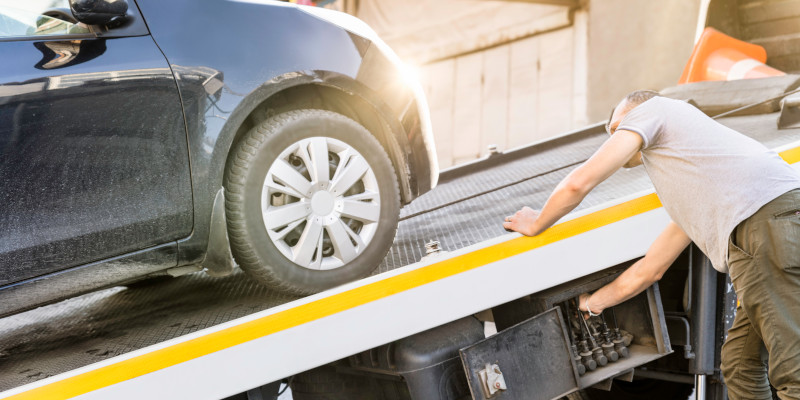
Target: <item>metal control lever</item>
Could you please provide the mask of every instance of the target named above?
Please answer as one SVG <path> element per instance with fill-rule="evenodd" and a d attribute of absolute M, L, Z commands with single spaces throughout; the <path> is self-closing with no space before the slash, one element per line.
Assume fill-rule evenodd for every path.
<path fill-rule="evenodd" d="M 577 347 L 577 352 L 580 358 L 580 363 L 584 368 L 585 371 L 594 371 L 597 367 L 597 362 L 593 359 L 591 351 L 587 342 L 587 332 L 584 331 L 584 326 L 579 321 L 575 321 L 580 331 L 580 341 Z M 583 319 L 576 302 L 574 306 L 576 312 L 573 316 L 578 320 Z M 567 304 L 568 310 L 570 307 L 570 301 Z M 571 311 L 570 311 L 569 315 L 573 315 Z M 575 334 L 573 335 L 577 337 L 579 335 Z"/>
<path fill-rule="evenodd" d="M 571 346 L 572 355 L 578 370 L 579 376 L 583 376 L 586 372 L 586 367 L 582 362 L 581 356 L 579 354 L 577 348 L 577 346 L 573 343 Z"/>
<path fill-rule="evenodd" d="M 604 354 L 610 362 L 616 362 L 619 358 L 619 354 L 615 350 L 613 341 L 610 337 L 610 333 L 608 329 L 604 320 L 603 313 L 601 313 L 599 318 L 606 330 L 602 333 L 597 331 L 596 327 L 592 325 L 593 332 L 595 336 L 601 344 L 602 349 Z"/>
<path fill-rule="evenodd" d="M 597 347 L 593 347 L 592 351 L 594 360 L 596 361 L 599 366 L 604 366 L 608 364 L 608 359 L 605 355 L 602 348 L 599 346 L 595 346 Z"/>
<path fill-rule="evenodd" d="M 624 344 L 622 339 L 616 338 L 613 341 L 615 350 L 621 357 L 625 358 L 629 356 L 629 349 Z"/>
<path fill-rule="evenodd" d="M 568 303 L 565 303 L 561 305 L 564 307 L 564 313 L 567 317 L 566 327 L 567 333 L 570 343 L 571 354 L 577 368 L 579 376 L 585 375 L 587 368 L 583 363 L 576 344 L 576 335 L 572 328 L 572 321 L 571 314 Z"/>
<path fill-rule="evenodd" d="M 608 358 L 604 354 L 602 349 L 597 343 L 592 335 L 585 318 L 579 315 L 579 319 L 583 322 L 582 328 L 583 327 L 582 331 L 591 343 L 591 347 L 592 357 L 594 359 L 598 366 L 605 366 L 608 362 Z"/>
<path fill-rule="evenodd" d="M 582 364 L 585 366 L 586 370 L 591 371 L 595 370 L 597 367 L 597 362 L 592 358 L 593 353 L 590 351 L 586 340 L 581 340 L 579 344 L 580 346 L 580 355 Z"/>
<path fill-rule="evenodd" d="M 620 357 L 619 351 L 616 351 L 616 347 L 610 332 L 605 333 L 605 341 L 602 346 L 604 353 L 608 358 L 611 362 L 617 361 Z M 625 350 L 627 351 L 627 347 Z"/>
<path fill-rule="evenodd" d="M 612 307 L 610 308 L 614 324 L 614 331 L 613 340 L 615 350 L 619 356 L 625 358 L 629 356 L 629 350 L 621 333 L 617 320 L 614 308 Z M 628 343 L 629 345 L 632 339 L 632 335 L 631 334 Z"/>

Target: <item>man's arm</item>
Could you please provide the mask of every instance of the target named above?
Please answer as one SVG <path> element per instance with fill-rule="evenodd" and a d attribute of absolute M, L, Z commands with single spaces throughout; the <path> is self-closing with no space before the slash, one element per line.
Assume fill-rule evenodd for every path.
<path fill-rule="evenodd" d="M 613 135 L 594 153 L 590 159 L 573 171 L 559 183 L 545 204 L 541 212 L 525 207 L 514 215 L 506 218 L 504 228 L 516 231 L 528 236 L 538 235 L 576 207 L 593 188 L 610 176 L 637 154 L 643 144 L 642 138 L 634 132 L 620 130 Z"/>
<path fill-rule="evenodd" d="M 691 241 L 687 235 L 671 220 L 667 227 L 657 238 L 648 250 L 644 258 L 640 259 L 613 281 L 590 295 L 586 294 L 581 295 L 579 301 L 579 307 L 581 311 L 588 311 L 590 308 L 592 313 L 598 314 L 605 309 L 616 305 L 640 293 L 655 282 L 659 280 L 675 260 Z"/>

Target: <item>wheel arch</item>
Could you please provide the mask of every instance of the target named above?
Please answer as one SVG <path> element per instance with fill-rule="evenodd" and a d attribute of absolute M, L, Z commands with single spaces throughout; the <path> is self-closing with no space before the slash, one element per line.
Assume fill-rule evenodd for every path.
<path fill-rule="evenodd" d="M 400 122 L 383 112 L 374 104 L 350 89 L 318 80 L 313 81 L 299 81 L 273 92 L 256 102 L 236 129 L 225 159 L 229 162 L 237 144 L 249 129 L 274 115 L 289 111 L 303 109 L 319 109 L 338 113 L 354 120 L 366 128 L 380 143 L 389 156 L 394 166 L 401 194 L 401 200 L 403 204 L 410 202 L 415 196 L 408 179 L 411 169 L 407 153 L 402 149 L 408 145 L 399 141 L 406 139 Z"/>
<path fill-rule="evenodd" d="M 224 174 L 238 143 L 252 127 L 269 117 L 284 112 L 306 108 L 321 109 L 339 113 L 358 122 L 374 135 L 389 156 L 394 168 L 400 190 L 401 204 L 406 204 L 416 197 L 416 189 L 409 184 L 412 167 L 408 155 L 402 148 L 409 145 L 399 141 L 407 140 L 400 122 L 395 118 L 390 118 L 391 112 L 355 93 L 355 89 L 360 83 L 335 73 L 313 72 L 284 74 L 265 83 L 245 97 L 234 110 L 221 132 L 220 139 L 227 146 L 215 150 L 218 168 L 212 174 L 211 188 L 216 196 L 225 183 Z M 210 208 L 206 240 L 199 262 L 208 272 L 218 276 L 225 275 L 232 271 L 228 239 L 225 224 L 226 217 L 223 209 L 212 213 Z M 220 201 L 215 197 L 212 208 Z"/>

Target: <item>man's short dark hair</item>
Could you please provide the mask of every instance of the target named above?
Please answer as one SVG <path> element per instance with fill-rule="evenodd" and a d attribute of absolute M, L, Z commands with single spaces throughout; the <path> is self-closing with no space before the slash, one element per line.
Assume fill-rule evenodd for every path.
<path fill-rule="evenodd" d="M 650 90 L 638 90 L 628 94 L 625 99 L 629 105 L 633 106 L 637 106 L 654 97 L 658 96 L 659 94 L 658 92 Z"/>
<path fill-rule="evenodd" d="M 655 91 L 651 90 L 639 90 L 629 93 L 624 99 L 631 109 L 632 108 L 641 104 L 650 99 L 659 95 L 659 93 Z M 611 123 L 616 106 L 613 106 L 606 125 L 606 130 L 608 130 Z"/>

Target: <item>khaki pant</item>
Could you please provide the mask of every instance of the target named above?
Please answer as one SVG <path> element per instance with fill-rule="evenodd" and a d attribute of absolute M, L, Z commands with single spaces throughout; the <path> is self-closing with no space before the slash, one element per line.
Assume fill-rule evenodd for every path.
<path fill-rule="evenodd" d="M 748 399 L 771 399 L 770 383 L 776 388 L 781 399 L 800 399 L 800 188 L 786 193 L 767 204 L 735 229 L 730 239 L 728 260 L 730 276 L 737 296 L 741 303 L 723 348 L 721 368 L 731 400 Z"/>

